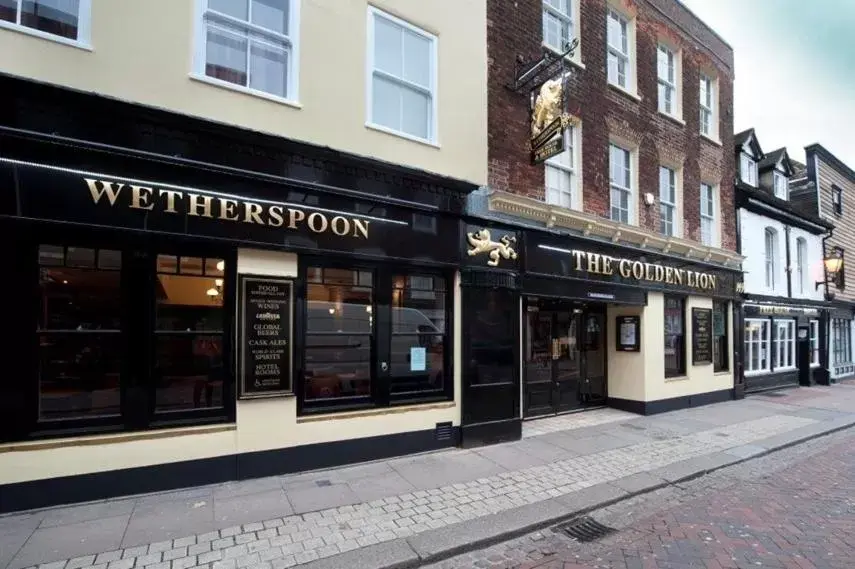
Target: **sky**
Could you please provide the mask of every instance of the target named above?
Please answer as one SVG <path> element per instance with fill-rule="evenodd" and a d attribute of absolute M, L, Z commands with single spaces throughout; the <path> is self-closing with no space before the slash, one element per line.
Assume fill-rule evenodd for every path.
<path fill-rule="evenodd" d="M 855 0 L 680 0 L 733 48 L 735 64 L 734 99 L 735 133 L 753 127 L 765 153 L 786 145 L 791 158 L 804 162 L 804 146 L 818 142 L 855 171 Z"/>

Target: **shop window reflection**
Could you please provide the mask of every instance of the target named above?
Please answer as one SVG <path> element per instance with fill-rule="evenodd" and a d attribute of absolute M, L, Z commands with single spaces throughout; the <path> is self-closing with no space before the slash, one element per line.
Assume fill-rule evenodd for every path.
<path fill-rule="evenodd" d="M 437 276 L 423 275 L 398 275 L 393 278 L 392 305 L 391 372 L 391 394 L 423 394 L 429 392 L 441 391 L 444 387 L 445 373 L 445 347 L 447 330 L 446 315 L 446 301 L 447 291 L 445 279 Z"/>
<path fill-rule="evenodd" d="M 205 408 L 220 408 L 224 405 L 223 388 L 226 373 L 223 354 L 223 308 L 225 263 L 220 259 L 159 255 L 157 260 L 155 350 L 156 412 L 163 412 Z"/>
<path fill-rule="evenodd" d="M 308 269 L 305 362 L 305 401 L 335 400 L 369 396 L 371 387 L 371 364 L 373 349 L 373 277 L 371 272 L 346 269 L 312 267 Z"/>
<path fill-rule="evenodd" d="M 39 420 L 49 420 L 118 415 L 120 410 L 121 298 L 121 252 L 47 245 L 41 245 L 39 252 L 40 301 L 38 324 L 39 374 Z M 99 268 L 98 258 L 108 259 L 105 268 Z"/>
<path fill-rule="evenodd" d="M 464 337 L 469 346 L 469 361 L 467 365 L 470 384 L 489 384 L 514 382 L 515 369 L 515 325 L 519 309 L 518 300 L 513 291 L 502 289 L 474 291 L 465 302 L 472 314 L 472 319 Z"/>
<path fill-rule="evenodd" d="M 681 376 L 686 373 L 685 360 L 685 302 L 683 298 L 664 296 L 664 351 L 665 377 Z"/>

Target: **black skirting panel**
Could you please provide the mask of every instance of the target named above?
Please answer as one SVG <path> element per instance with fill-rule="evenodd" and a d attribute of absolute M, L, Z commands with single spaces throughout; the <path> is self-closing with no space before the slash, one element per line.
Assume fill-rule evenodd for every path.
<path fill-rule="evenodd" d="M 438 425 L 436 429 L 271 450 L 118 470 L 0 485 L 0 513 L 112 498 L 122 496 L 171 490 L 230 481 L 285 474 L 357 463 L 458 446 L 460 439 L 460 428 Z"/>
<path fill-rule="evenodd" d="M 794 387 L 799 386 L 799 370 L 791 370 L 784 372 L 767 374 L 745 377 L 745 389 L 746 393 L 789 387 Z"/>
<path fill-rule="evenodd" d="M 734 399 L 734 389 L 726 389 L 705 393 L 646 402 L 614 398 L 608 398 L 608 405 L 614 408 L 642 415 L 650 415 L 722 402 Z"/>
<path fill-rule="evenodd" d="M 505 442 L 520 440 L 522 436 L 522 421 L 518 418 L 500 421 L 494 421 L 469 425 L 464 425 L 461 429 L 461 446 L 464 448 L 472 448 Z"/>

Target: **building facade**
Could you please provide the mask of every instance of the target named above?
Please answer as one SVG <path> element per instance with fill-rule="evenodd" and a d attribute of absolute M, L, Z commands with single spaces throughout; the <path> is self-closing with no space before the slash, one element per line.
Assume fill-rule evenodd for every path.
<path fill-rule="evenodd" d="M 0 383 L 0 510 L 5 511 L 323 467 L 459 444 L 461 415 L 461 260 L 469 259 L 466 195 L 487 182 L 486 7 L 483 1 L 420 4 L 402 0 L 319 2 L 302 0 L 83 2 L 35 4 L 7 1 L 0 9 L 0 52 L 16 56 L 3 59 L 0 91 L 12 95 L 0 111 L 0 225 L 10 266 L 2 287 L 9 302 L 6 325 L 16 333 L 0 348 L 11 380 Z"/>
<path fill-rule="evenodd" d="M 736 182 L 736 197 L 740 252 L 744 256 L 743 353 L 745 391 L 750 392 L 777 387 L 827 382 L 827 335 L 828 312 L 825 297 L 823 242 L 835 227 L 798 198 L 806 189 L 800 180 L 804 167 L 792 161 L 784 148 L 767 153 L 763 152 L 753 128 L 735 135 L 735 154 L 738 171 Z"/>
<path fill-rule="evenodd" d="M 463 415 L 464 442 L 467 430 L 513 428 L 519 420 L 605 404 L 646 414 L 733 397 L 736 362 L 733 334 L 741 258 L 736 252 L 736 228 L 733 196 L 732 109 L 733 52 L 728 45 L 681 4 L 672 0 L 579 0 L 512 3 L 494 0 L 488 2 L 489 110 L 489 187 L 470 195 L 470 211 L 492 222 L 523 225 L 518 241 L 525 245 L 513 263 L 503 263 L 508 272 L 503 283 L 492 283 L 508 329 L 506 343 L 519 346 L 504 366 L 520 370 L 515 382 L 509 370 L 492 388 L 464 374 L 464 392 L 493 390 L 493 406 L 474 416 Z"/>
<path fill-rule="evenodd" d="M 805 179 L 810 185 L 809 190 L 800 192 L 799 199 L 818 211 L 820 217 L 834 225 L 834 230 L 824 241 L 824 258 L 841 258 L 841 267 L 837 274 L 824 274 L 826 295 L 831 304 L 828 334 L 829 340 L 829 354 L 828 371 L 833 382 L 855 374 L 855 358 L 853 354 L 853 316 L 855 312 L 855 290 L 848 270 L 847 253 L 855 248 L 855 231 L 850 224 L 845 224 L 845 218 L 849 215 L 847 208 L 855 199 L 855 171 L 819 143 L 805 147 L 806 157 Z"/>

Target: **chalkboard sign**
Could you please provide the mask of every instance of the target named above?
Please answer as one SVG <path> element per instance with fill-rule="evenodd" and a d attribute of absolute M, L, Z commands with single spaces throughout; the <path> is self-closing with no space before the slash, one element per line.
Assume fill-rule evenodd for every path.
<path fill-rule="evenodd" d="M 713 342 L 712 309 L 692 308 L 692 365 L 711 364 L 713 357 Z"/>
<path fill-rule="evenodd" d="M 292 350 L 293 284 L 291 280 L 265 276 L 239 275 L 239 358 L 240 398 L 266 397 L 292 394 Z"/>

